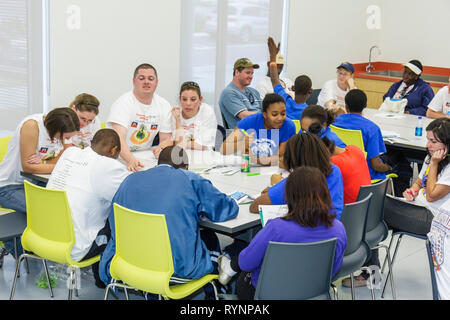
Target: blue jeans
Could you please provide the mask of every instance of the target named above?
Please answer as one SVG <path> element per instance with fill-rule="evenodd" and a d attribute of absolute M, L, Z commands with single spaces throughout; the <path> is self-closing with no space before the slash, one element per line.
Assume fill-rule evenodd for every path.
<path fill-rule="evenodd" d="M 26 205 L 24 189 L 24 184 L 20 185 L 8 185 L 0 188 L 0 205 L 5 208 L 11 209 L 16 211 L 26 213 Z M 14 239 L 12 239 L 3 241 L 6 249 L 14 256 L 15 251 L 14 244 Z M 20 239 L 19 237 L 17 240 L 17 256 L 20 256 L 23 252 L 23 250 Z"/>

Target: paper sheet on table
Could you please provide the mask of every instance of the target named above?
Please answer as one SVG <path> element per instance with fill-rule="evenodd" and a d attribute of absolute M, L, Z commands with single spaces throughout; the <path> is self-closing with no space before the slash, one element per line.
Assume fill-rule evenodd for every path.
<path fill-rule="evenodd" d="M 401 137 L 399 136 L 401 135 L 396 132 L 395 131 L 381 130 L 382 136 L 384 138 L 394 138 Z"/>
<path fill-rule="evenodd" d="M 275 166 L 272 166 L 268 167 L 261 167 L 260 170 L 260 174 L 263 175 L 267 175 L 280 174 L 281 170 L 279 167 Z"/>
<path fill-rule="evenodd" d="M 405 117 L 404 115 L 391 113 L 378 113 L 374 116 L 385 118 L 396 119 L 404 119 Z"/>
<path fill-rule="evenodd" d="M 261 220 L 262 227 L 264 227 L 268 220 L 276 218 L 285 216 L 288 212 L 288 206 L 286 205 L 259 205 L 259 212 Z"/>

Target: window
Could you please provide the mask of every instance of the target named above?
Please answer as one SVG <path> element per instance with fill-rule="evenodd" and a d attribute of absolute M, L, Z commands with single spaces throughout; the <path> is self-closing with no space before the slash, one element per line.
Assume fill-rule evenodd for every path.
<path fill-rule="evenodd" d="M 46 57 L 43 48 L 44 31 L 43 26 L 48 0 L 0 0 L 0 134 L 5 135 L 4 132 L 11 132 L 26 115 L 44 111 L 46 93 L 45 93 Z"/>
<path fill-rule="evenodd" d="M 218 102 L 221 92 L 232 79 L 234 61 L 245 56 L 261 66 L 255 73 L 251 86 L 255 88 L 267 73 L 267 63 L 268 59 L 267 38 L 270 34 L 277 41 L 281 41 L 286 28 L 287 19 L 285 13 L 289 0 L 250 0 L 246 1 L 228 0 L 182 0 L 181 59 L 181 82 L 192 80 L 198 82 L 201 88 L 204 101 L 215 108 L 218 122 L 222 124 Z M 283 54 L 285 48 L 282 46 Z"/>

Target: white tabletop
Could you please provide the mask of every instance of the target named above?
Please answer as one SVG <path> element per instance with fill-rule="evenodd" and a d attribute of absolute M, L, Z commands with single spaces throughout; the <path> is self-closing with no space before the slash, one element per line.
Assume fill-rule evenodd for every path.
<path fill-rule="evenodd" d="M 211 151 L 202 151 L 186 150 L 189 158 L 189 170 L 196 172 L 206 179 L 210 180 L 213 185 L 219 190 L 224 193 L 229 194 L 236 191 L 240 191 L 248 194 L 252 196 L 259 196 L 260 192 L 270 185 L 270 178 L 273 173 L 279 172 L 279 168 L 274 166 L 270 167 L 265 167 L 259 166 L 251 167 L 251 174 L 257 173 L 258 175 L 247 176 L 247 173 L 240 172 L 241 157 L 232 155 L 228 156 L 224 156 L 217 152 Z M 256 226 L 260 225 L 260 218 L 258 214 L 250 213 L 248 204 L 239 205 L 239 212 L 236 218 L 223 222 L 213 222 L 206 220 L 199 222 L 201 226 L 223 233 L 230 235 L 236 234 Z M 150 150 L 133 152 L 134 156 L 143 163 L 146 170 L 157 165 L 157 161 Z M 46 174 L 35 175 L 22 173 L 26 177 L 45 182 L 47 182 L 50 175 Z M 229 176 L 225 175 L 220 172 L 233 169 L 239 171 Z M 214 167 L 215 166 L 225 166 L 222 168 L 211 169 L 206 173 L 201 173 L 206 169 Z"/>
<path fill-rule="evenodd" d="M 255 173 L 259 174 L 249 176 L 245 173 L 240 172 L 241 157 L 233 155 L 223 156 L 219 152 L 209 151 L 186 150 L 189 160 L 189 170 L 196 172 L 206 179 L 210 180 L 213 185 L 219 190 L 224 193 L 229 194 L 236 191 L 240 191 L 248 194 L 252 196 L 259 196 L 262 190 L 270 185 L 270 178 L 273 173 L 279 172 L 279 167 L 267 167 L 257 166 L 251 167 L 250 175 Z M 241 232 L 253 227 L 260 225 L 260 218 L 258 214 L 250 213 L 249 208 L 249 204 L 239 205 L 239 212 L 236 218 L 223 222 L 212 222 L 208 220 L 201 221 L 199 224 L 204 227 L 212 229 L 219 232 L 231 235 Z M 146 169 L 156 166 L 157 162 L 150 150 L 133 152 L 137 159 L 142 161 Z M 220 172 L 233 169 L 239 170 L 232 175 L 228 176 Z M 205 173 L 201 173 L 205 170 L 205 169 L 214 168 Z"/>
<path fill-rule="evenodd" d="M 433 119 L 422 117 L 423 130 L 422 137 L 418 138 L 414 135 L 418 117 L 416 115 L 392 113 L 377 110 L 377 109 L 366 108 L 363 112 L 363 116 L 377 124 L 381 129 L 385 143 L 388 144 L 414 150 L 426 151 L 426 133 L 425 129 L 429 123 L 433 121 Z"/>

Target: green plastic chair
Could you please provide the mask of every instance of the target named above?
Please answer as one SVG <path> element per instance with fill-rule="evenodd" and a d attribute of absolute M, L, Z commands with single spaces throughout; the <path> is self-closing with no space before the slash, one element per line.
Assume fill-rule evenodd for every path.
<path fill-rule="evenodd" d="M 330 127 L 331 131 L 335 133 L 345 144 L 350 145 L 354 145 L 361 149 L 365 155 L 366 156 L 368 155 L 365 151 L 364 143 L 362 135 L 362 132 L 359 130 L 355 130 L 340 128 L 333 125 L 328 126 Z"/>
<path fill-rule="evenodd" d="M 8 145 L 11 138 L 11 136 L 6 136 L 8 137 L 1 137 L 0 140 L 0 162 L 2 161 L 6 154 L 8 149 Z"/>
<path fill-rule="evenodd" d="M 53 297 L 53 291 L 50 284 L 46 261 L 47 260 L 67 265 L 70 269 L 69 286 L 69 292 L 68 299 L 72 299 L 72 294 L 74 287 L 77 297 L 78 295 L 75 273 L 75 268 L 82 268 L 90 266 L 100 260 L 100 255 L 80 262 L 72 261 L 71 254 L 72 247 L 75 243 L 75 238 L 70 209 L 65 191 L 48 189 L 37 186 L 27 181 L 24 181 L 25 192 L 27 211 L 27 226 L 22 236 L 22 245 L 25 251 L 30 252 L 22 254 L 19 258 L 16 264 L 16 271 L 10 297 L 12 300 L 15 292 L 18 270 L 21 260 L 25 258 L 32 258 L 42 260 L 51 297 Z"/>
<path fill-rule="evenodd" d="M 116 252 L 110 264 L 110 272 L 113 279 L 105 290 L 105 301 L 108 297 L 109 288 L 117 286 L 127 289 L 135 289 L 150 293 L 157 294 L 165 299 L 181 299 L 187 297 L 207 284 L 212 282 L 217 300 L 217 291 L 212 280 L 218 279 L 218 275 L 208 274 L 199 279 L 195 279 L 183 284 L 170 285 L 169 282 L 174 272 L 173 261 L 170 242 L 165 216 L 160 214 L 143 213 L 125 208 L 114 203 L 114 210 L 116 237 Z M 120 280 L 123 284 L 116 282 Z"/>
<path fill-rule="evenodd" d="M 296 129 L 296 134 L 298 134 L 300 132 L 301 128 L 300 120 L 291 120 L 294 122 Z"/>
<path fill-rule="evenodd" d="M 338 136 L 345 144 L 350 145 L 354 145 L 361 149 L 367 158 L 367 153 L 365 150 L 365 148 L 361 130 L 355 130 L 340 128 L 333 125 L 329 125 L 331 131 L 338 135 Z M 394 194 L 393 183 L 392 178 L 398 178 L 398 175 L 394 173 L 390 173 L 386 175 L 390 180 L 392 194 Z M 370 183 L 378 183 L 383 179 L 373 179 Z"/>
<path fill-rule="evenodd" d="M 8 137 L 1 137 L 0 140 L 0 163 L 1 163 L 6 154 L 8 149 L 8 145 L 11 138 L 11 136 L 6 136 Z M 2 211 L 6 211 L 15 212 L 14 210 L 10 209 L 4 208 L 0 206 L 0 210 Z"/>

